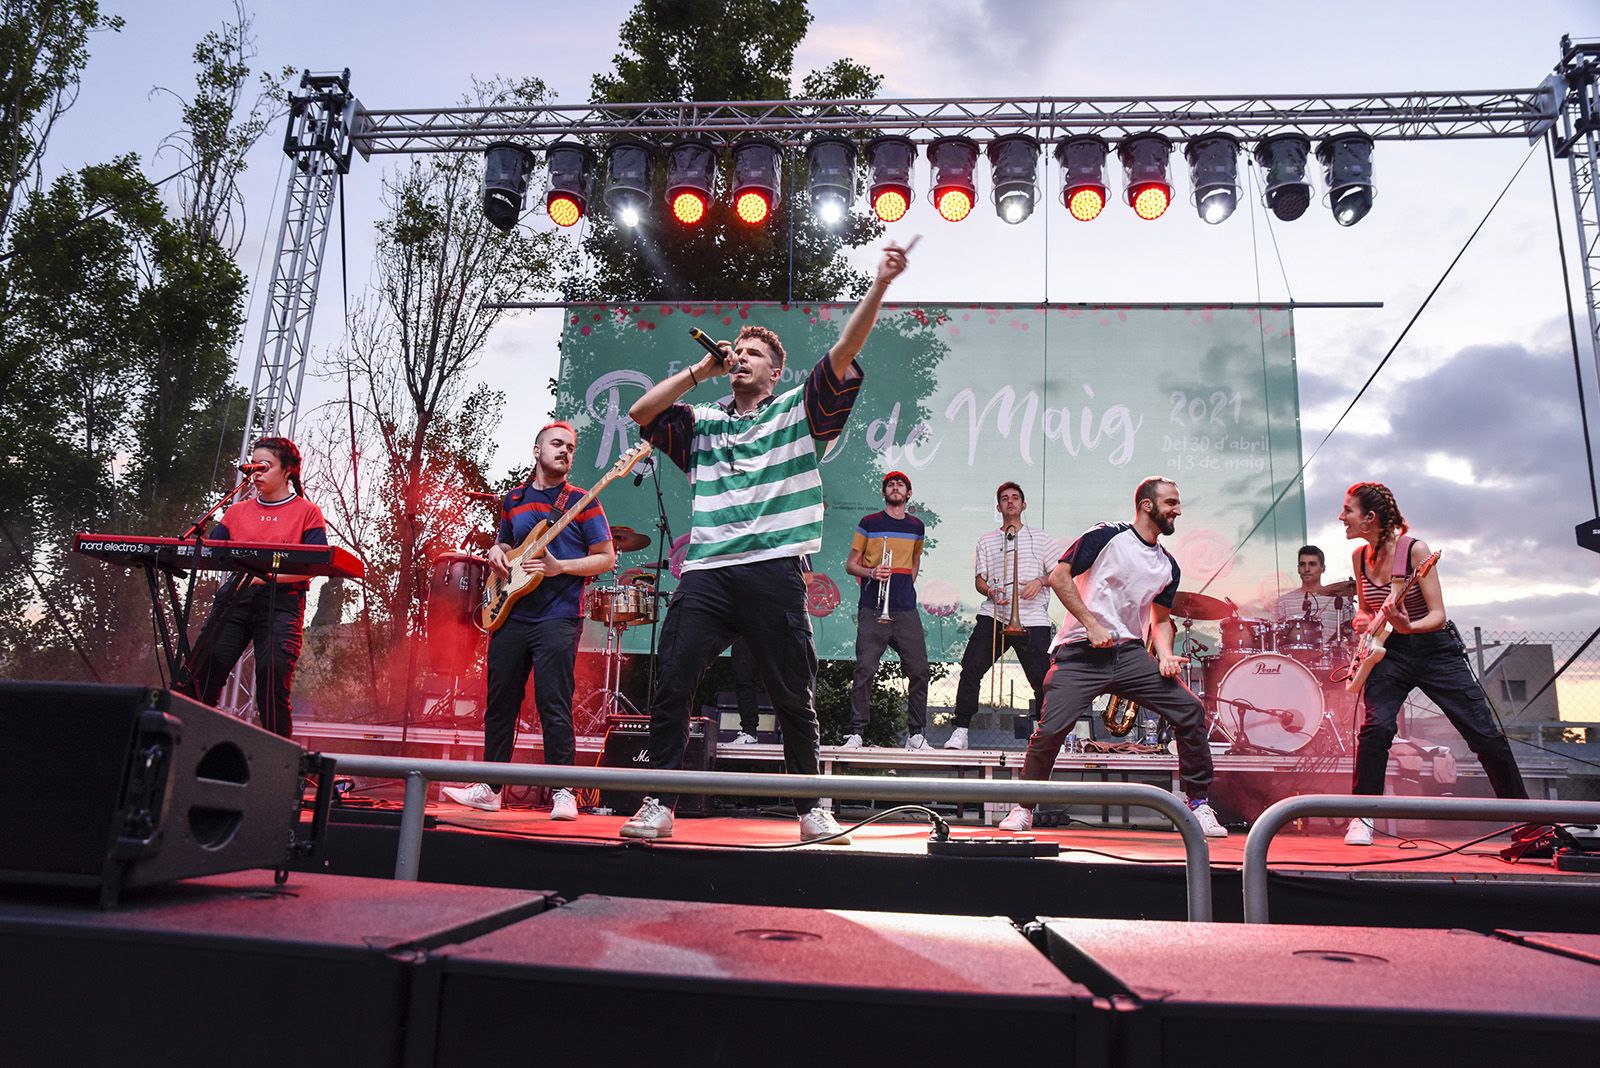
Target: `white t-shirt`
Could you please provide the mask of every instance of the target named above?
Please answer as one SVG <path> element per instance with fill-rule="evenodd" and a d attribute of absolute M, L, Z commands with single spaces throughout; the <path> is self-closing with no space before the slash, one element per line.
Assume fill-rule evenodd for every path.
<path fill-rule="evenodd" d="M 1171 608 L 1178 590 L 1180 569 L 1174 558 L 1162 545 L 1145 542 L 1129 523 L 1098 525 L 1083 534 L 1059 559 L 1070 566 L 1082 601 L 1115 638 L 1143 640 L 1153 602 Z M 1087 640 L 1087 633 L 1076 617 L 1069 613 L 1051 646 L 1052 650 L 1066 643 Z"/>
<path fill-rule="evenodd" d="M 974 573 L 983 575 L 991 589 L 1001 588 L 1009 598 L 1012 584 L 1014 550 L 1018 590 L 1035 580 L 1047 577 L 1061 554 L 1060 544 L 1043 530 L 1024 525 L 1017 529 L 1015 539 L 1008 542 L 1002 527 L 983 534 L 977 545 L 974 556 Z M 1019 619 L 1023 626 L 1052 626 L 1049 609 L 1052 598 L 1047 587 L 1036 598 L 1020 600 Z M 1009 620 L 1011 610 L 1009 603 L 997 613 L 993 597 L 985 599 L 976 614 Z"/>

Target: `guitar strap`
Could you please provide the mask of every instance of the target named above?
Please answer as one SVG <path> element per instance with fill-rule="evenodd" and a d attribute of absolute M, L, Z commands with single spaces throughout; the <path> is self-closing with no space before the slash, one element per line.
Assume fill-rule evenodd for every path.
<path fill-rule="evenodd" d="M 1412 570 L 1412 566 L 1410 560 L 1411 550 L 1416 539 L 1408 535 L 1402 535 L 1397 539 L 1392 569 L 1393 578 L 1408 578 Z"/>

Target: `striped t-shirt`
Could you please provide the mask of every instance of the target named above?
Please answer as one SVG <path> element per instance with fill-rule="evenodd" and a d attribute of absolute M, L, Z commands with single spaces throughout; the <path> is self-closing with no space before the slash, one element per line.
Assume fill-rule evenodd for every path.
<path fill-rule="evenodd" d="M 918 572 L 925 539 L 925 526 L 921 520 L 910 514 L 898 520 L 884 510 L 865 516 L 859 523 L 852 540 L 851 552 L 860 552 L 863 566 L 874 569 L 884 562 L 885 547 L 889 551 L 893 577 L 889 581 L 889 608 L 891 612 L 916 610 L 917 602 L 913 577 Z M 868 577 L 860 579 L 860 611 L 877 610 L 881 595 L 879 580 Z"/>
<path fill-rule="evenodd" d="M 751 413 L 738 414 L 733 404 L 672 405 L 643 429 L 643 436 L 685 470 L 693 486 L 693 518 L 689 544 L 682 570 L 686 572 L 815 553 L 821 549 L 823 505 L 819 442 L 830 442 L 842 432 L 864 376 L 858 364 L 852 363 L 853 377 L 840 381 L 826 357 L 818 363 L 802 385 L 769 397 Z"/>
<path fill-rule="evenodd" d="M 981 536 L 974 553 L 974 571 L 984 576 L 991 589 L 1002 588 L 1009 598 L 1015 573 L 1017 590 L 1035 580 L 1046 578 L 1063 552 L 1058 542 L 1043 530 L 1025 525 L 1019 528 L 1014 539 L 1007 539 L 1001 527 Z M 1044 589 L 1037 597 L 1020 601 L 1019 620 L 1023 626 L 1053 626 L 1049 611 L 1051 599 L 1049 589 Z M 994 598 L 985 599 L 977 611 L 978 615 L 1009 619 L 1011 609 L 1009 604 L 997 614 Z"/>

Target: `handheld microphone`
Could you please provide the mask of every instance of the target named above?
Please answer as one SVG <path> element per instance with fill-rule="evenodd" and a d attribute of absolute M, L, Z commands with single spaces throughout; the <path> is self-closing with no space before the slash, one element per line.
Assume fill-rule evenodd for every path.
<path fill-rule="evenodd" d="M 249 475 L 263 472 L 268 468 L 269 464 L 265 462 L 249 462 L 237 464 L 237 469 L 242 474 Z"/>
<path fill-rule="evenodd" d="M 689 332 L 690 337 L 721 362 L 725 367 L 729 365 L 732 356 L 721 348 L 701 330 L 697 328 L 691 328 Z"/>

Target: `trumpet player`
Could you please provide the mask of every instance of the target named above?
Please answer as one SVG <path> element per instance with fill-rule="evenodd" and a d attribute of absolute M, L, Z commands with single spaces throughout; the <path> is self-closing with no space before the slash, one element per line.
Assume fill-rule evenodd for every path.
<path fill-rule="evenodd" d="M 1001 517 L 1001 526 L 982 535 L 975 550 L 975 590 L 986 599 L 979 608 L 975 626 L 964 651 L 955 704 L 955 727 L 943 748 L 960 750 L 968 748 L 970 726 L 977 708 L 982 678 L 1007 649 L 1015 649 L 1028 683 L 1033 689 L 1036 708 L 1042 707 L 1045 674 L 1048 666 L 1047 652 L 1053 628 L 1049 612 L 1049 591 L 1046 580 L 1061 551 L 1060 544 L 1043 530 L 1022 523 L 1026 502 L 1022 488 L 1016 482 L 1005 482 L 996 490 L 996 505 Z"/>
<path fill-rule="evenodd" d="M 1098 525 L 1083 534 L 1062 554 L 1048 581 L 1070 613 L 1053 643 L 1040 720 L 1029 741 L 1021 778 L 1048 780 L 1066 735 L 1099 694 L 1117 694 L 1167 719 L 1175 728 L 1181 782 L 1190 807 L 1207 837 L 1228 836 L 1207 800 L 1214 772 L 1201 701 L 1177 678 L 1186 659 L 1174 654 L 1169 623 L 1180 575 L 1178 563 L 1159 542 L 1160 535 L 1172 535 L 1182 507 L 1176 483 L 1155 476 L 1140 482 L 1135 495 L 1135 517 L 1131 523 Z M 1021 831 L 1032 828 L 1033 809 L 1015 805 L 999 825 L 1002 830 Z M 1155 656 L 1146 650 L 1142 636 L 1148 625 L 1154 635 Z"/>
<path fill-rule="evenodd" d="M 881 481 L 884 510 L 865 516 L 857 526 L 845 570 L 860 579 L 860 587 L 850 733 L 843 747 L 860 748 L 870 720 L 870 699 L 873 679 L 886 648 L 895 649 L 909 678 L 907 713 L 907 749 L 927 749 L 925 733 L 930 669 L 915 587 L 924 545 L 925 529 L 922 520 L 906 513 L 912 488 L 908 475 L 892 470 Z"/>

